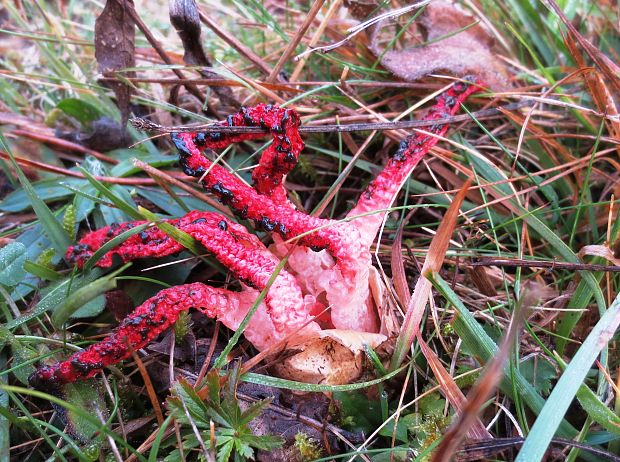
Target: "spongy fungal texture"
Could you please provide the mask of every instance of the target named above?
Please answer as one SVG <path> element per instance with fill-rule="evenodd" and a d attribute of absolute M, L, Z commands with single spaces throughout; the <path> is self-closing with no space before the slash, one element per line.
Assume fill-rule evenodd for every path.
<path fill-rule="evenodd" d="M 180 218 L 165 221 L 196 239 L 242 283 L 242 291 L 236 292 L 195 283 L 165 289 L 139 306 L 104 339 L 73 355 L 65 361 L 39 368 L 31 377 L 31 384 L 40 387 L 62 384 L 91 377 L 104 368 L 129 357 L 131 349 L 142 348 L 174 323 L 180 312 L 194 308 L 234 329 L 238 327 L 260 292 L 267 287 L 282 257 L 288 255 L 287 265 L 279 270 L 245 332 L 245 337 L 259 349 L 265 349 L 292 334 L 312 335 L 322 328 L 350 329 L 367 332 L 378 332 L 379 320 L 369 290 L 371 263 L 370 247 L 386 214 L 402 185 L 416 165 L 447 131 L 448 125 L 439 122 L 403 141 L 380 175 L 372 181 L 348 215 L 349 221 L 326 220 L 308 215 L 298 210 L 289 202 L 283 185 L 286 174 L 293 168 L 304 145 L 299 133 L 299 115 L 293 110 L 262 104 L 255 107 L 243 109 L 220 124 L 231 126 L 260 126 L 269 131 L 274 140 L 262 155 L 258 166 L 253 172 L 254 185 L 250 187 L 220 165 L 213 163 L 201 152 L 208 148 L 223 148 L 233 143 L 264 137 L 261 133 L 232 134 L 220 133 L 177 133 L 171 136 L 180 154 L 180 163 L 186 174 L 200 178 L 203 186 L 240 217 L 254 221 L 256 227 L 274 233 L 274 244 L 269 249 L 243 226 L 215 213 L 194 211 Z M 114 254 L 124 261 L 147 257 L 161 257 L 179 252 L 184 248 L 156 226 L 134 235 L 102 257 L 97 264 L 102 267 L 110 267 Z M 145 222 L 119 224 L 88 233 L 78 243 L 67 250 L 67 259 L 80 267 L 104 244 L 120 234 Z M 433 121 L 453 115 L 467 97 L 479 89 L 477 85 L 457 82 L 439 96 L 425 119 Z"/>

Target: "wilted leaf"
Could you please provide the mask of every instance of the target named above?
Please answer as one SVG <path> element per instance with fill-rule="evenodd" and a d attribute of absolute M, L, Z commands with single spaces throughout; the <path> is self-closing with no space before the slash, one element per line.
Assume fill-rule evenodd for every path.
<path fill-rule="evenodd" d="M 504 66 L 496 59 L 492 49 L 493 40 L 476 20 L 451 2 L 444 0 L 434 0 L 427 5 L 419 22 L 423 42 L 431 42 L 422 46 L 411 45 L 401 50 L 386 50 L 375 35 L 370 48 L 377 56 L 381 56 L 381 64 L 395 75 L 405 80 L 414 81 L 431 74 L 450 74 L 458 76 L 473 74 L 480 78 L 489 87 L 496 90 L 506 88 L 507 82 Z M 387 44 L 392 41 L 393 37 L 388 37 Z"/>
<path fill-rule="evenodd" d="M 95 26 L 95 56 L 102 74 L 113 77 L 115 71 L 135 66 L 135 29 L 133 20 L 121 0 L 107 0 L 106 5 L 96 21 Z M 132 91 L 131 87 L 122 82 L 113 82 L 109 84 L 116 94 L 117 104 L 121 112 L 123 128 L 128 120 L 130 99 Z M 128 72 L 123 75 L 129 77 L 135 76 L 134 72 Z M 133 0 L 127 0 L 127 4 L 133 7 Z"/>
<path fill-rule="evenodd" d="M 26 273 L 22 266 L 26 260 L 26 247 L 21 243 L 17 242 L 13 242 L 0 249 L 0 284 L 9 287 L 17 285 L 24 277 Z"/>
<path fill-rule="evenodd" d="M 594 256 L 603 258 L 608 261 L 614 265 L 620 265 L 620 258 L 617 258 L 612 250 L 608 246 L 602 245 L 586 245 L 579 250 L 578 255 L 582 260 L 585 255 Z"/>

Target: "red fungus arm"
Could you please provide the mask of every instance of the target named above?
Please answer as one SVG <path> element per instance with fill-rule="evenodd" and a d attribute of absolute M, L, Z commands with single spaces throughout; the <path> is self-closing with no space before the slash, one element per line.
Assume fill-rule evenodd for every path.
<path fill-rule="evenodd" d="M 92 377 L 105 367 L 119 362 L 131 356 L 130 347 L 135 350 L 142 348 L 173 324 L 177 319 L 180 312 L 193 308 L 197 308 L 209 317 L 218 317 L 223 311 L 239 309 L 238 298 L 240 294 L 207 286 L 200 283 L 193 283 L 163 290 L 153 297 L 147 300 L 122 321 L 118 327 L 107 337 L 83 350 L 72 355 L 66 360 L 53 365 L 40 367 L 29 378 L 30 384 L 36 388 L 48 388 Z"/>
<path fill-rule="evenodd" d="M 300 236 L 299 243 L 315 250 L 328 249 L 337 260 L 346 260 L 349 254 L 348 249 L 341 244 L 350 238 L 338 226 L 332 226 L 335 221 L 317 218 L 291 208 L 289 204 L 279 204 L 250 187 L 220 165 L 214 164 L 202 154 L 196 143 L 197 133 L 178 133 L 171 136 L 180 154 L 180 162 L 186 174 L 201 178 L 203 186 L 243 219 L 253 220 L 258 228 L 271 232 L 276 232 L 286 240 Z"/>
<path fill-rule="evenodd" d="M 284 176 L 291 171 L 296 164 L 300 153 L 305 147 L 297 129 L 300 123 L 299 117 L 296 111 L 271 105 L 260 104 L 254 107 L 243 108 L 237 113 L 228 117 L 225 122 L 219 122 L 223 126 L 259 126 L 269 129 L 274 141 L 266 148 L 261 157 L 259 164 L 253 171 L 254 188 L 261 194 L 268 196 L 277 204 L 288 204 L 287 193 L 283 186 Z M 193 134 L 193 143 L 200 148 L 221 149 L 233 143 L 263 138 L 265 134 L 259 133 L 235 134 L 229 134 L 222 132 L 199 133 Z"/>
<path fill-rule="evenodd" d="M 195 238 L 241 281 L 259 290 L 264 290 L 279 261 L 264 247 L 260 240 L 242 227 L 212 212 L 192 212 L 179 219 L 166 221 Z M 291 274 L 282 269 L 278 274 L 266 297 L 267 308 L 276 330 L 282 333 L 290 332 L 300 327 L 310 319 L 299 284 Z M 155 227 L 130 237 L 122 244 L 108 253 L 98 262 L 98 266 L 107 267 L 112 264 L 112 255 L 118 255 L 124 262 L 145 257 L 161 257 L 179 252 L 184 248 L 160 230 Z M 89 233 L 76 245 L 69 248 L 67 252 L 67 259 L 81 266 L 100 247 L 116 235 L 141 223 L 125 223 Z"/>
<path fill-rule="evenodd" d="M 448 125 L 439 123 L 429 127 L 426 131 L 434 135 L 417 132 L 401 142 L 398 150 L 392 157 L 380 175 L 373 180 L 359 199 L 357 205 L 348 213 L 349 217 L 360 215 L 375 211 L 389 208 L 402 186 L 417 164 L 430 150 L 448 130 Z M 456 82 L 446 91 L 438 96 L 436 104 L 430 109 L 424 120 L 431 120 L 440 119 L 454 115 L 468 96 L 480 90 L 479 83 L 470 84 L 463 82 Z M 365 245 L 370 246 L 382 222 L 386 212 L 380 212 L 367 215 L 352 221 L 359 230 Z"/>

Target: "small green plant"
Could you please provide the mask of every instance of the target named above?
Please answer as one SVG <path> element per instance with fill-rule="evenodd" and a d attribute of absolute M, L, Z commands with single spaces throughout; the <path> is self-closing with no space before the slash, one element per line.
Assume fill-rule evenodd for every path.
<path fill-rule="evenodd" d="M 177 345 L 181 344 L 190 331 L 191 327 L 191 317 L 187 311 L 180 313 L 178 318 L 174 325 L 175 341 Z"/>
<path fill-rule="evenodd" d="M 306 433 L 300 432 L 295 435 L 295 441 L 294 446 L 299 452 L 302 461 L 308 461 L 315 460 L 321 458 L 322 454 L 322 450 L 320 444 L 314 439 L 309 436 Z"/>
<path fill-rule="evenodd" d="M 280 447 L 284 441 L 280 438 L 272 435 L 255 436 L 248 424 L 258 416 L 271 401 L 270 398 L 259 401 L 242 410 L 236 395 L 236 391 L 240 373 L 239 367 L 237 363 L 229 372 L 226 386 L 222 388 L 221 381 L 227 378 L 220 375 L 219 370 L 212 370 L 207 376 L 207 396 L 203 399 L 193 387 L 185 381 L 179 381 L 174 388 L 173 397 L 168 400 L 171 409 L 180 423 L 188 425 L 187 431 L 184 432 L 183 445 L 184 451 L 198 448 L 217 451 L 217 462 L 225 462 L 229 460 L 242 461 L 254 458 L 254 449 L 268 450 Z M 174 450 L 165 461 L 177 460 L 178 450 Z M 215 425 L 214 442 L 211 437 L 211 427 Z M 197 435 L 190 427 L 198 429 Z"/>

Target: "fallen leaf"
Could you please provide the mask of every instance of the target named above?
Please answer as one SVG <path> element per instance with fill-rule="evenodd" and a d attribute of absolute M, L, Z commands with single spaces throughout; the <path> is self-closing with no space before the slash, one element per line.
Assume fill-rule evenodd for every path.
<path fill-rule="evenodd" d="M 507 71 L 502 64 L 495 56 L 492 50 L 493 39 L 475 19 L 451 2 L 444 0 L 434 0 L 427 5 L 417 24 L 421 41 L 428 44 L 420 46 L 410 42 L 406 48 L 398 50 L 392 49 L 386 51 L 379 35 L 375 33 L 370 48 L 377 56 L 381 57 L 381 64 L 396 76 L 408 81 L 415 81 L 431 74 L 449 74 L 463 77 L 469 74 L 474 74 L 493 90 L 500 90 L 508 87 Z M 385 44 L 392 43 L 393 37 L 385 37 Z"/>
<path fill-rule="evenodd" d="M 613 264 L 613 265 L 620 266 L 620 258 L 617 258 L 613 251 L 608 246 L 602 245 L 586 245 L 581 248 L 578 253 L 579 258 L 583 259 L 584 256 L 594 256 L 603 258 Z"/>
<path fill-rule="evenodd" d="M 128 139 L 126 136 L 125 126 L 126 122 L 120 123 L 108 117 L 101 117 L 90 124 L 90 129 L 83 131 L 65 131 L 57 130 L 55 136 L 61 139 L 67 140 L 93 150 L 101 152 L 105 152 L 124 147 L 128 145 Z"/>
<path fill-rule="evenodd" d="M 95 56 L 98 63 L 100 72 L 107 77 L 115 77 L 114 73 L 120 69 L 135 67 L 135 28 L 133 20 L 121 0 L 108 0 L 103 10 L 97 19 L 95 25 Z M 129 105 L 132 92 L 132 88 L 124 82 L 116 81 L 108 81 L 104 83 L 113 89 L 117 99 L 117 104 L 121 113 L 122 124 L 125 128 L 129 114 Z M 124 77 L 135 77 L 135 72 L 125 72 Z M 133 0 L 127 0 L 128 4 L 133 5 Z"/>

